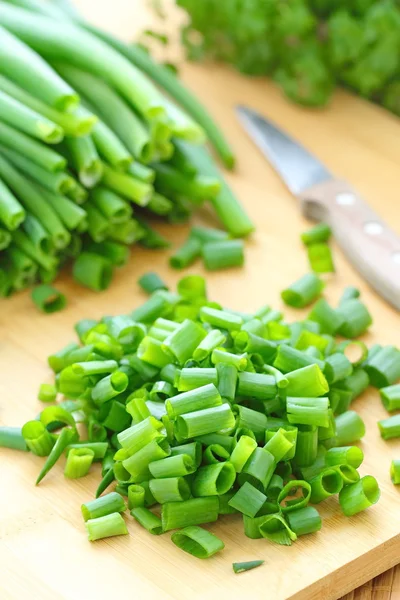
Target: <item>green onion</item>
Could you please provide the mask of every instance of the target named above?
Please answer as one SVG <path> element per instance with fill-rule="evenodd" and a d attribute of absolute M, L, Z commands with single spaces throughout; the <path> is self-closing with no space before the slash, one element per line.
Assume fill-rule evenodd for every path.
<path fill-rule="evenodd" d="M 365 424 L 359 415 L 353 411 L 349 410 L 336 417 L 336 440 L 338 446 L 343 446 L 359 440 L 365 435 Z"/>
<path fill-rule="evenodd" d="M 159 535 L 163 532 L 163 528 L 162 523 L 160 518 L 152 513 L 149 509 L 145 507 L 140 506 L 132 508 L 130 512 L 136 521 L 141 525 L 150 533 L 154 535 Z"/>
<path fill-rule="evenodd" d="M 94 402 L 99 406 L 105 402 L 107 402 L 126 390 L 129 382 L 127 375 L 121 371 L 115 371 L 101 380 L 93 387 L 91 395 Z"/>
<path fill-rule="evenodd" d="M 216 270 L 230 267 L 241 266 L 244 264 L 244 244 L 242 240 L 221 240 L 223 241 L 206 242 L 202 248 L 202 255 L 206 269 L 211 270 Z"/>
<path fill-rule="evenodd" d="M 344 323 L 344 317 L 336 310 L 332 308 L 323 297 L 316 302 L 308 316 L 309 319 L 318 323 L 321 329 L 321 333 L 326 333 L 332 335 L 336 334 L 336 333 Z"/>
<path fill-rule="evenodd" d="M 316 504 L 331 496 L 340 492 L 343 486 L 343 480 L 337 470 L 329 468 L 327 468 L 309 481 L 311 488 L 311 495 L 310 499 L 311 503 Z"/>
<path fill-rule="evenodd" d="M 181 368 L 177 382 L 177 389 L 181 392 L 193 390 L 208 384 L 212 384 L 217 387 L 218 381 L 218 373 L 216 368 L 200 368 L 193 367 L 189 368 Z M 199 346 L 194 350 L 193 355 L 194 357 L 202 342 L 201 342 Z"/>
<path fill-rule="evenodd" d="M 350 299 L 340 304 L 337 310 L 344 320 L 343 326 L 342 324 L 337 333 L 345 337 L 352 338 L 357 337 L 364 333 L 372 323 L 372 319 L 367 309 L 363 303 L 356 299 Z"/>
<path fill-rule="evenodd" d="M 287 432 L 281 428 L 276 432 L 266 430 L 266 440 L 267 442 L 264 448 L 270 452 L 274 456 L 276 463 L 293 457 L 295 453 L 295 443 L 297 440 L 297 430 L 295 427 L 292 432 Z M 288 434 L 292 434 L 292 433 L 296 434 L 294 436 L 290 435 L 290 437 L 294 438 L 294 441 L 288 438 Z"/>
<path fill-rule="evenodd" d="M 307 467 L 313 464 L 317 457 L 318 445 L 318 428 L 314 425 L 300 425 L 298 428 L 296 450 L 294 460 L 297 466 L 302 467 Z"/>
<path fill-rule="evenodd" d="M 88 136 L 74 138 L 70 137 L 66 139 L 65 144 L 70 163 L 72 167 L 77 173 L 81 184 L 88 188 L 92 188 L 102 179 L 103 171 L 103 166 L 96 149 L 93 139 Z"/>
<path fill-rule="evenodd" d="M 267 497 L 260 491 L 248 482 L 245 482 L 231 499 L 228 504 L 240 512 L 250 517 L 255 517 L 258 512 L 266 501 Z"/>
<path fill-rule="evenodd" d="M 400 414 L 398 414 L 385 419 L 378 421 L 378 425 L 381 437 L 386 440 L 394 438 L 400 437 Z"/>
<path fill-rule="evenodd" d="M 170 266 L 176 269 L 181 269 L 189 266 L 200 256 L 201 252 L 201 244 L 198 239 L 190 235 L 181 247 L 169 258 Z"/>
<path fill-rule="evenodd" d="M 243 485 L 246 481 L 250 483 L 258 489 L 265 490 L 270 482 L 276 466 L 275 460 L 273 455 L 265 449 L 257 447 L 251 454 L 249 458 L 243 467 L 238 479 L 240 484 Z"/>
<path fill-rule="evenodd" d="M 111 492 L 111 493 L 85 503 L 81 505 L 81 510 L 84 520 L 86 521 L 99 518 L 105 516 L 118 512 L 123 512 L 126 508 L 126 504 L 121 495 L 115 492 Z"/>
<path fill-rule="evenodd" d="M 339 502 L 343 512 L 347 516 L 352 516 L 366 509 L 377 502 L 380 496 L 380 490 L 377 482 L 375 478 L 367 475 L 359 480 L 358 482 L 345 486 L 341 491 L 339 495 Z"/>
<path fill-rule="evenodd" d="M 351 363 L 348 358 L 343 354 L 338 352 L 326 357 L 325 362 L 324 374 L 329 384 L 330 385 L 347 378 L 351 376 L 353 371 L 353 367 Z"/>
<path fill-rule="evenodd" d="M 62 429 L 62 430 L 50 452 L 43 467 L 42 468 L 36 480 L 36 484 L 37 486 L 47 474 L 51 470 L 63 453 L 65 449 L 70 443 L 76 439 L 77 435 L 76 430 L 66 427 Z"/>
<path fill-rule="evenodd" d="M 262 537 L 270 540 L 282 545 L 291 545 L 292 541 L 295 541 L 297 538 L 296 534 L 292 531 L 282 515 L 276 514 L 263 516 L 259 526 L 259 531 Z"/>
<path fill-rule="evenodd" d="M 125 522 L 119 512 L 115 512 L 94 519 L 90 519 L 85 522 L 85 526 L 88 534 L 89 541 L 95 541 L 97 540 L 115 536 L 128 534 L 128 531 Z"/>
<path fill-rule="evenodd" d="M 167 290 L 168 288 L 164 282 L 161 279 L 157 273 L 151 272 L 146 273 L 138 279 L 138 283 L 141 288 L 147 293 L 151 294 L 155 291 L 160 290 Z"/>
<path fill-rule="evenodd" d="M 319 223 L 310 229 L 306 231 L 301 234 L 301 239 L 306 246 L 319 243 L 327 242 L 332 234 L 331 229 L 329 225 L 325 223 Z"/>
<path fill-rule="evenodd" d="M 329 391 L 329 385 L 320 368 L 317 364 L 313 364 L 300 368 L 286 374 L 286 379 L 288 380 L 288 384 L 285 389 L 288 396 L 315 397 L 321 396 Z"/>
<path fill-rule="evenodd" d="M 149 464 L 149 471 L 154 478 L 180 478 L 195 472 L 198 466 L 193 459 L 193 454 L 191 455 L 180 453 L 182 454 L 176 454 L 163 459 L 154 461 Z"/>
<path fill-rule="evenodd" d="M 316 532 L 320 530 L 322 525 L 321 517 L 316 509 L 310 506 L 307 506 L 302 508 L 294 510 L 288 513 L 287 516 L 288 523 L 292 531 L 298 536 Z"/>
<path fill-rule="evenodd" d="M 361 464 L 364 458 L 364 455 L 362 450 L 356 446 L 343 446 L 341 447 L 331 448 L 326 452 L 325 457 L 325 461 L 327 466 L 343 465 L 350 465 L 351 467 L 358 468 Z"/>
<path fill-rule="evenodd" d="M 53 448 L 55 442 L 55 438 L 48 431 L 42 423 L 38 421 L 28 421 L 22 428 L 21 433 L 29 450 L 38 456 L 48 456 Z"/>
<path fill-rule="evenodd" d="M 218 381 L 217 387 L 222 399 L 232 402 L 235 398 L 237 382 L 238 372 L 235 366 L 221 362 L 216 364 L 217 377 Z"/>
<path fill-rule="evenodd" d="M 128 506 L 129 510 L 135 508 L 144 506 L 145 502 L 145 491 L 142 485 L 133 484 L 128 487 Z"/>
<path fill-rule="evenodd" d="M 48 285 L 41 285 L 34 288 L 32 292 L 32 299 L 35 304 L 42 312 L 47 313 L 51 313 L 56 312 L 63 309 L 66 305 L 66 299 L 64 295 L 53 287 Z"/>
<path fill-rule="evenodd" d="M 400 350 L 399 350 L 393 346 L 386 346 L 381 349 L 369 360 L 365 366 L 365 370 L 368 375 L 372 385 L 379 388 L 390 386 L 400 379 Z"/>
<path fill-rule="evenodd" d="M 168 477 L 166 478 L 150 480 L 149 484 L 150 490 L 156 501 L 161 504 L 168 502 L 181 502 L 189 499 L 191 493 L 189 485 L 183 477 Z"/>
<path fill-rule="evenodd" d="M 113 271 L 111 262 L 102 256 L 93 253 L 83 252 L 74 263 L 73 270 L 73 275 L 76 280 L 83 285 L 95 291 L 102 291 L 108 288 L 111 282 Z"/>
<path fill-rule="evenodd" d="M 79 97 L 34 50 L 30 48 L 3 27 L 9 28 L 4 15 L 2 13 L 2 26 L 0 31 L 1 47 L 0 60 L 2 73 L 9 77 L 35 96 L 37 96 L 46 103 L 62 111 L 74 108 L 79 101 Z M 16 17 L 17 21 L 29 19 L 32 15 L 26 11 L 16 8 L 17 12 Z M 2 12 L 6 13 L 9 7 L 5 7 Z M 18 32 L 14 31 L 17 36 L 21 37 Z"/>
<path fill-rule="evenodd" d="M 390 412 L 400 409 L 400 384 L 388 386 L 380 389 L 380 394 L 382 402 L 385 408 Z"/>
<path fill-rule="evenodd" d="M 26 451 L 29 449 L 22 432 L 21 428 L 15 427 L 10 427 L 0 426 L 0 447 L 8 448 L 17 450 Z"/>
<path fill-rule="evenodd" d="M 218 519 L 219 505 L 219 501 L 217 496 L 210 496 L 208 497 L 192 498 L 183 502 L 172 502 L 163 504 L 161 512 L 162 527 L 163 531 L 185 527 L 192 525 L 198 525 L 206 523 L 214 522 Z"/>
<path fill-rule="evenodd" d="M 335 272 L 332 254 L 330 247 L 325 243 L 314 243 L 308 245 L 307 250 L 309 262 L 311 268 L 314 273 L 331 273 Z"/>
<path fill-rule="evenodd" d="M 283 343 L 278 347 L 276 357 L 273 363 L 274 367 L 284 373 L 290 372 L 312 364 L 317 364 L 323 372 L 325 365 L 324 361 L 309 355 L 307 355 L 303 352 Z"/>
<path fill-rule="evenodd" d="M 68 453 L 67 460 L 64 472 L 64 475 L 68 478 L 76 479 L 84 476 L 88 474 L 91 465 L 94 457 L 94 453 L 91 449 L 83 447 L 84 448 L 74 448 Z"/>
<path fill-rule="evenodd" d="M 278 496 L 277 500 L 283 513 L 288 513 L 306 506 L 310 500 L 312 493 L 311 485 L 307 482 L 302 480 L 290 480 L 283 488 Z M 291 498 L 294 493 L 295 493 L 300 489 L 303 495 Z"/>
<path fill-rule="evenodd" d="M 281 297 L 286 304 L 297 308 L 302 308 L 313 302 L 321 293 L 324 287 L 323 282 L 314 274 L 309 273 L 305 275 L 281 293 Z"/>
<path fill-rule="evenodd" d="M 224 548 L 224 543 L 216 536 L 210 532 L 197 526 L 189 526 L 171 535 L 171 540 L 176 546 L 186 552 L 198 558 L 209 558 Z"/>
<path fill-rule="evenodd" d="M 56 387 L 52 384 L 48 384 L 44 383 L 40 385 L 38 396 L 38 399 L 43 402 L 48 402 L 50 403 L 55 401 L 57 396 L 57 391 Z"/>
<path fill-rule="evenodd" d="M 356 299 L 360 297 L 360 291 L 356 288 L 353 286 L 349 286 L 344 289 L 344 290 L 340 299 L 339 305 L 340 304 L 342 304 L 349 300 L 354 299 Z"/>
<path fill-rule="evenodd" d="M 195 497 L 222 495 L 229 491 L 234 484 L 236 475 L 235 470 L 232 464 L 228 462 L 222 462 L 200 467 L 197 471 L 192 484 L 192 492 Z"/>
<path fill-rule="evenodd" d="M 185 444 L 179 446 L 175 446 L 171 448 L 171 458 L 178 455 L 187 455 L 191 460 L 197 469 L 200 466 L 202 458 L 201 448 L 201 444 L 198 442 L 193 442 Z M 153 470 L 154 464 L 153 462 L 151 469 Z M 188 462 L 185 459 L 184 462 Z"/>
<path fill-rule="evenodd" d="M 184 440 L 194 437 L 207 434 L 234 427 L 235 423 L 235 418 L 229 406 L 225 404 L 191 412 L 178 416 L 176 422 L 176 430 L 180 437 Z"/>
<path fill-rule="evenodd" d="M 400 484 L 400 461 L 397 459 L 395 459 L 391 461 L 390 470 L 390 476 L 393 484 L 397 485 Z"/>
<path fill-rule="evenodd" d="M 14 127 L 35 138 L 37 138 L 47 143 L 54 144 L 61 142 L 64 134 L 63 129 L 55 123 L 31 109 L 16 99 L 0 90 L 0 108 L 2 116 L 2 120 Z"/>
<path fill-rule="evenodd" d="M 220 395 L 216 387 L 212 384 L 208 384 L 170 398 L 166 402 L 166 408 L 169 415 L 174 418 L 180 415 L 186 415 L 193 412 L 220 406 L 222 402 Z"/>
<path fill-rule="evenodd" d="M 299 425 L 305 425 L 321 427 L 328 427 L 329 423 L 329 415 L 328 411 L 329 407 L 329 402 L 328 398 L 314 398 L 292 397 L 288 397 L 286 404 L 289 423 L 293 423 Z"/>
<path fill-rule="evenodd" d="M 236 574 L 251 570 L 257 567 L 262 565 L 266 561 L 262 560 L 253 560 L 255 561 L 240 562 L 232 563 L 233 570 L 235 574 Z"/>

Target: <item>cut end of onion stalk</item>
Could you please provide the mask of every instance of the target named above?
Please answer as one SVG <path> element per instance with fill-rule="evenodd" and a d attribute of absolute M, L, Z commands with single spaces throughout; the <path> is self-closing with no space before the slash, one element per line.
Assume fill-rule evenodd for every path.
<path fill-rule="evenodd" d="M 78 94 L 74 94 L 66 94 L 59 97 L 55 103 L 54 107 L 62 112 L 72 112 L 78 107 L 80 102 L 80 98 Z"/>
<path fill-rule="evenodd" d="M 44 141 L 49 144 L 58 144 L 63 140 L 64 136 L 64 132 L 62 128 L 56 125 L 51 126 L 51 125 L 45 122 L 39 122 L 37 125 L 38 132 L 38 136 Z"/>

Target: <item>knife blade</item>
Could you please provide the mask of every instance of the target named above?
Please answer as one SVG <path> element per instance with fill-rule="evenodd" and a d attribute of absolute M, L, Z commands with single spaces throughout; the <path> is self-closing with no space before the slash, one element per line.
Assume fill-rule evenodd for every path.
<path fill-rule="evenodd" d="M 304 190 L 315 184 L 333 178 L 323 164 L 298 143 L 268 120 L 263 117 L 253 110 L 239 105 L 236 109 L 239 120 L 246 131 L 264 155 L 275 168 L 289 189 L 294 195 L 298 195 Z"/>
<path fill-rule="evenodd" d="M 351 262 L 373 288 L 396 308 L 400 311 L 400 238 L 368 205 L 348 183 L 335 177 L 323 164 L 299 143 L 270 121 L 254 110 L 245 106 L 237 106 L 236 111 L 240 122 L 249 136 L 280 175 L 290 191 L 300 200 L 302 210 L 306 216 L 316 220 L 323 220 L 329 223 L 338 242 Z"/>

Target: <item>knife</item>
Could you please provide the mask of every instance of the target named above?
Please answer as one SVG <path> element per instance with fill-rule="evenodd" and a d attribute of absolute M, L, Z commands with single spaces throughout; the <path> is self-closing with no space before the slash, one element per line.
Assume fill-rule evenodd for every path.
<path fill-rule="evenodd" d="M 252 109 L 244 106 L 237 106 L 236 110 L 240 122 L 250 137 L 277 171 L 292 194 L 298 198 L 304 215 L 315 220 L 327 222 L 331 227 L 335 237 L 348 258 L 369 284 L 382 296 L 400 311 L 400 237 L 391 230 L 348 183 L 332 175 L 319 160 L 310 153 L 300 144 L 271 122 Z"/>

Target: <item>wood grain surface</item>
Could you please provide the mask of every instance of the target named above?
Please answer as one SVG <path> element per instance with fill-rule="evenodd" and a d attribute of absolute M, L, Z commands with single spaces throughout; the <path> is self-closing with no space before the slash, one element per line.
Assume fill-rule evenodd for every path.
<path fill-rule="evenodd" d="M 171 542 L 169 534 L 154 538 L 127 517 L 130 535 L 92 544 L 87 541 L 80 512 L 80 503 L 92 497 L 100 475 L 98 464 L 88 477 L 72 482 L 62 478 L 63 464 L 56 467 L 37 489 L 33 484 L 43 460 L 30 454 L 0 450 L 0 600 L 109 600 L 114 597 L 147 600 L 201 600 L 262 598 L 268 600 L 334 600 L 350 592 L 346 600 L 398 598 L 400 593 L 399 571 L 390 571 L 353 593 L 354 589 L 398 563 L 400 554 L 400 491 L 389 482 L 390 458 L 400 455 L 399 441 L 384 442 L 379 438 L 376 421 L 386 415 L 376 392 L 370 390 L 353 404 L 367 423 L 367 434 L 361 445 L 366 457 L 361 472 L 376 475 L 383 491 L 379 504 L 350 520 L 341 515 L 336 498 L 321 504 L 323 527 L 320 533 L 299 540 L 289 548 L 246 538 L 239 517 L 224 517 L 210 528 L 225 541 L 226 550 L 209 561 L 200 561 L 178 550 Z M 307 271 L 307 260 L 298 235 L 307 225 L 293 199 L 238 126 L 232 109 L 237 102 L 248 104 L 276 120 L 317 154 L 331 170 L 350 181 L 393 229 L 400 233 L 399 169 L 400 143 L 400 121 L 391 115 L 345 93 L 337 93 L 329 110 L 309 112 L 286 102 L 274 85 L 266 80 L 249 80 L 221 66 L 184 65 L 180 71 L 185 82 L 197 93 L 225 129 L 238 155 L 238 170 L 227 176 L 257 225 L 257 231 L 247 245 L 246 267 L 208 275 L 210 297 L 233 308 L 250 311 L 267 302 L 280 308 L 279 290 Z M 119 271 L 110 289 L 98 295 L 77 286 L 66 272 L 57 284 L 69 299 L 68 309 L 50 316 L 37 313 L 27 292 L 0 302 L 0 424 L 18 425 L 35 416 L 41 407 L 36 398 L 39 383 L 51 380 L 45 357 L 71 340 L 73 324 L 80 318 L 127 312 L 145 299 L 135 282 L 142 273 L 155 269 L 173 286 L 181 275 L 167 268 L 167 253 L 134 249 L 130 264 Z M 327 286 L 326 297 L 335 304 L 345 284 L 358 286 L 375 319 L 366 341 L 399 344 L 399 316 L 379 296 L 368 288 L 333 243 L 337 272 Z M 103 1 L 79 0 L 80 9 L 91 20 L 129 39 L 147 18 L 142 4 L 124 0 Z M 231 562 L 265 558 L 265 565 L 249 574 L 233 575 Z M 187 227 L 160 228 L 177 245 L 185 238 Z M 195 218 L 200 222 L 215 223 L 206 210 Z M 301 315 L 298 311 L 286 310 L 289 319 Z M 203 273 L 200 264 L 191 271 Z"/>

